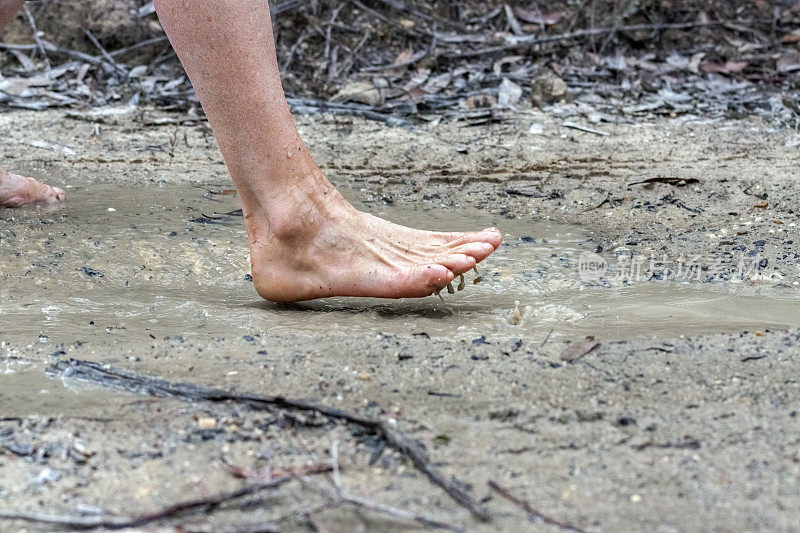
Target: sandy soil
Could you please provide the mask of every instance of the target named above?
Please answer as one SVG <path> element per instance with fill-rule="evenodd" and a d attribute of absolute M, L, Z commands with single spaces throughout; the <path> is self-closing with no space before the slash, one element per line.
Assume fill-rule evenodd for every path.
<path fill-rule="evenodd" d="M 240 486 L 220 459 L 251 468 L 329 461 L 334 440 L 343 459 L 342 484 L 353 493 L 433 516 L 469 530 L 518 530 L 531 526 L 526 515 L 486 487 L 491 479 L 556 519 L 590 531 L 651 530 L 792 530 L 800 520 L 800 454 L 797 377 L 800 366 L 797 151 L 796 134 L 757 122 L 667 122 L 606 126 L 608 137 L 566 129 L 544 114 L 524 113 L 509 123 L 471 127 L 445 123 L 407 130 L 347 118 L 301 117 L 298 125 L 325 172 L 361 207 L 395 219 L 433 227 L 490 222 L 507 232 L 506 243 L 481 270 L 487 281 L 446 299 L 452 315 L 433 298 L 411 302 L 331 301 L 279 307 L 259 302 L 247 279 L 246 240 L 235 212 L 235 197 L 205 193 L 230 187 L 212 136 L 204 125 L 176 125 L 175 117 L 151 113 L 69 118 L 62 112 L 0 113 L 0 165 L 69 188 L 67 207 L 0 212 L 0 510 L 69 514 L 109 511 L 124 517 Z M 462 482 L 494 514 L 491 524 L 480 524 L 391 451 L 379 455 L 375 439 L 342 425 L 297 423 L 288 413 L 261 413 L 232 405 L 196 405 L 123 393 L 45 376 L 48 363 L 73 356 L 177 380 L 263 394 L 281 394 L 397 420 L 398 427 L 427 446 L 433 463 Z M 297 483 L 217 510 L 161 523 L 203 530 L 243 529 L 247 524 L 277 522 L 285 530 L 407 530 L 415 526 L 342 505 L 325 508 L 326 498 Z M 704 267 L 691 283 L 668 282 L 657 272 L 635 279 L 581 283 L 576 269 L 579 253 L 598 250 L 615 267 L 633 256 L 679 259 L 693 254 Z M 564 348 L 591 333 L 602 345 L 572 365 L 561 360 Z M 738 280 L 740 258 L 759 267 Z M 38 528 L 20 522 L 0 521 L 0 529 Z M 509 320 L 516 299 L 524 316 Z"/>

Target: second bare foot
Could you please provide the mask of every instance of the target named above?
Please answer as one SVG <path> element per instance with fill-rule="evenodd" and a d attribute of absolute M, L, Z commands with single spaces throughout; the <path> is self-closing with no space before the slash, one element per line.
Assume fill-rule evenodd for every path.
<path fill-rule="evenodd" d="M 61 189 L 57 187 L 51 187 L 40 182 L 34 179 L 14 174 L 0 168 L 0 207 L 18 207 L 31 204 L 41 203 L 50 204 L 64 201 L 65 197 L 65 192 Z"/>

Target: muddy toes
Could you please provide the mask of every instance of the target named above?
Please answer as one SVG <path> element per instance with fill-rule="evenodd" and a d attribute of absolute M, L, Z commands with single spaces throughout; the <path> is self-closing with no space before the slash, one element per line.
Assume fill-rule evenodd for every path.
<path fill-rule="evenodd" d="M 491 243 L 483 242 L 472 242 L 457 246 L 451 252 L 467 255 L 473 257 L 476 262 L 480 262 L 487 258 L 492 253 L 496 250 Z"/>
<path fill-rule="evenodd" d="M 54 203 L 63 202 L 66 198 L 66 194 L 64 190 L 58 187 L 47 187 L 50 189 L 46 195 L 46 203 Z"/>
<path fill-rule="evenodd" d="M 476 259 L 470 255 L 462 254 L 452 254 L 444 257 L 437 261 L 438 264 L 446 267 L 455 274 L 460 274 L 465 272 L 474 267 L 476 263 Z"/>
<path fill-rule="evenodd" d="M 502 234 L 495 228 L 487 228 L 487 229 L 475 232 L 460 234 L 447 243 L 449 247 L 454 248 L 465 245 L 470 244 L 484 243 L 492 247 L 490 253 L 498 248 L 502 241 Z"/>
<path fill-rule="evenodd" d="M 32 178 L 25 177 L 10 173 L 6 171 L 0 171 L 0 206 L 7 207 L 20 207 L 26 205 L 41 203 L 50 204 L 61 202 L 65 200 L 66 196 L 65 192 L 62 188 L 48 186 Z"/>

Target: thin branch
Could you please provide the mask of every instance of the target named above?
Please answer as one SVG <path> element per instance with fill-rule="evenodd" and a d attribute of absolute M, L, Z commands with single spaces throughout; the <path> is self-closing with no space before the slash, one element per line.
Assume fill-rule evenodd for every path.
<path fill-rule="evenodd" d="M 414 65 L 423 59 L 429 56 L 434 56 L 434 54 L 437 44 L 438 35 L 436 31 L 436 24 L 434 23 L 432 31 L 433 34 L 430 46 L 426 49 L 416 53 L 406 61 L 399 63 L 386 64 L 382 65 L 368 66 L 361 69 L 361 72 L 376 72 L 402 68 Z"/>
<path fill-rule="evenodd" d="M 608 132 L 604 131 L 583 126 L 574 122 L 566 121 L 562 123 L 563 128 L 564 127 L 581 131 L 588 133 L 594 134 L 600 136 L 608 136 L 609 134 Z"/>
<path fill-rule="evenodd" d="M 338 483 L 334 482 L 333 486 L 320 482 L 313 482 L 302 477 L 301 480 L 304 484 L 312 486 L 337 501 L 347 503 L 362 508 L 370 510 L 396 518 L 416 522 L 428 527 L 457 532 L 463 531 L 462 529 L 440 521 L 432 517 L 376 502 L 362 497 L 352 495 L 346 492 Z"/>
<path fill-rule="evenodd" d="M 401 24 L 388 18 L 379 12 L 373 9 L 368 7 L 358 0 L 353 0 L 353 3 L 362 10 L 371 14 L 379 20 L 406 34 L 419 37 L 421 33 L 413 29 L 407 28 Z"/>
<path fill-rule="evenodd" d="M 334 439 L 331 450 L 331 462 L 333 473 L 333 481 L 336 486 L 340 486 L 339 466 L 338 445 L 338 440 Z"/>
<path fill-rule="evenodd" d="M 173 518 L 191 512 L 207 512 L 231 501 L 269 489 L 276 488 L 296 478 L 292 476 L 286 476 L 259 483 L 251 484 L 234 491 L 222 493 L 205 498 L 184 501 L 163 508 L 154 512 L 148 513 L 131 518 L 93 517 L 58 515 L 50 515 L 31 513 L 18 513 L 0 510 L 0 519 L 15 520 L 54 525 L 80 530 L 86 530 L 102 528 L 115 530 L 139 527 L 169 518 Z"/>
<path fill-rule="evenodd" d="M 522 500 L 511 494 L 508 490 L 503 488 L 493 481 L 489 480 L 487 484 L 493 490 L 502 496 L 527 512 L 530 518 L 535 519 L 563 530 L 573 533 L 587 533 L 586 531 L 576 526 L 563 522 L 558 521 L 536 510 L 526 501 Z"/>
<path fill-rule="evenodd" d="M 285 74 L 285 73 L 291 64 L 297 49 L 302 43 L 305 39 L 307 34 L 305 30 L 304 30 L 290 49 L 284 64 L 281 69 L 281 75 Z"/>
<path fill-rule="evenodd" d="M 709 21 L 698 21 L 682 23 L 638 24 L 614 27 L 594 28 L 541 37 L 533 35 L 529 36 L 510 36 L 506 38 L 508 44 L 467 51 L 448 55 L 449 58 L 464 58 L 509 50 L 525 45 L 532 45 L 549 43 L 564 40 L 569 40 L 592 36 L 603 35 L 616 32 L 646 30 L 685 29 L 697 27 L 703 27 L 724 25 L 733 22 L 728 20 L 713 20 Z"/>
<path fill-rule="evenodd" d="M 85 34 L 93 44 L 101 53 L 102 55 L 120 74 L 127 75 L 127 70 L 117 64 L 115 60 L 101 44 L 89 29 L 83 29 Z"/>
<path fill-rule="evenodd" d="M 115 56 L 122 55 L 135 50 L 151 45 L 161 43 L 168 41 L 168 36 L 161 36 L 142 41 L 138 43 L 128 46 L 109 52 L 109 55 L 113 57 Z"/>
<path fill-rule="evenodd" d="M 49 52 L 66 56 L 96 66 L 109 67 L 111 66 L 99 57 L 89 55 L 82 52 L 57 46 L 47 41 L 42 39 L 41 43 L 45 50 Z M 38 45 L 0 43 L 0 49 L 28 51 L 38 49 Z"/>
<path fill-rule="evenodd" d="M 317 100 L 310 98 L 302 98 L 287 96 L 287 100 L 293 112 L 310 114 L 315 113 L 330 113 L 336 115 L 346 115 L 355 116 L 371 120 L 379 121 L 391 126 L 406 126 L 410 125 L 409 121 L 389 114 L 376 111 L 370 106 L 361 104 L 333 102 Z"/>
<path fill-rule="evenodd" d="M 445 491 L 454 501 L 468 510 L 479 520 L 488 521 L 490 516 L 487 510 L 472 499 L 466 492 L 461 483 L 447 478 L 431 464 L 421 446 L 391 426 L 387 421 L 377 420 L 355 413 L 302 400 L 291 399 L 280 396 L 264 396 L 242 393 L 229 392 L 186 383 L 171 382 L 143 374 L 139 374 L 93 362 L 72 359 L 55 363 L 48 369 L 48 373 L 96 383 L 105 386 L 155 396 L 172 397 L 186 401 L 235 402 L 247 405 L 254 409 L 263 410 L 276 407 L 286 409 L 316 412 L 332 419 L 339 419 L 366 428 L 384 439 L 388 445 L 412 461 L 415 467 L 433 483 Z"/>
<path fill-rule="evenodd" d="M 27 5 L 23 5 L 23 10 L 28 20 L 30 25 L 33 32 L 33 36 L 36 43 L 37 47 L 41 54 L 45 63 L 47 70 L 51 70 L 51 65 L 44 46 L 43 42 L 39 36 L 37 27 L 34 19 Z"/>

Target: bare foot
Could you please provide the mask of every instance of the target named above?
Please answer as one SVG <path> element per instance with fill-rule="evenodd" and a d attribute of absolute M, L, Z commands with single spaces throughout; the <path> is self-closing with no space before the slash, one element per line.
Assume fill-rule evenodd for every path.
<path fill-rule="evenodd" d="M 352 296 L 394 298 L 427 296 L 451 283 L 456 275 L 467 272 L 497 249 L 503 237 L 495 227 L 472 233 L 452 233 L 421 231 L 398 225 L 357 210 L 342 197 L 321 174 L 298 185 L 284 198 L 273 197 L 253 208 L 244 210 L 250 243 L 252 272 L 256 290 L 265 299 L 277 302 L 287 302 L 334 296 Z"/>
<path fill-rule="evenodd" d="M 44 203 L 50 204 L 60 202 L 65 199 L 65 192 L 60 188 L 48 186 L 34 179 L 16 175 L 2 169 L 0 169 L 0 207 L 18 207 L 29 204 Z"/>

